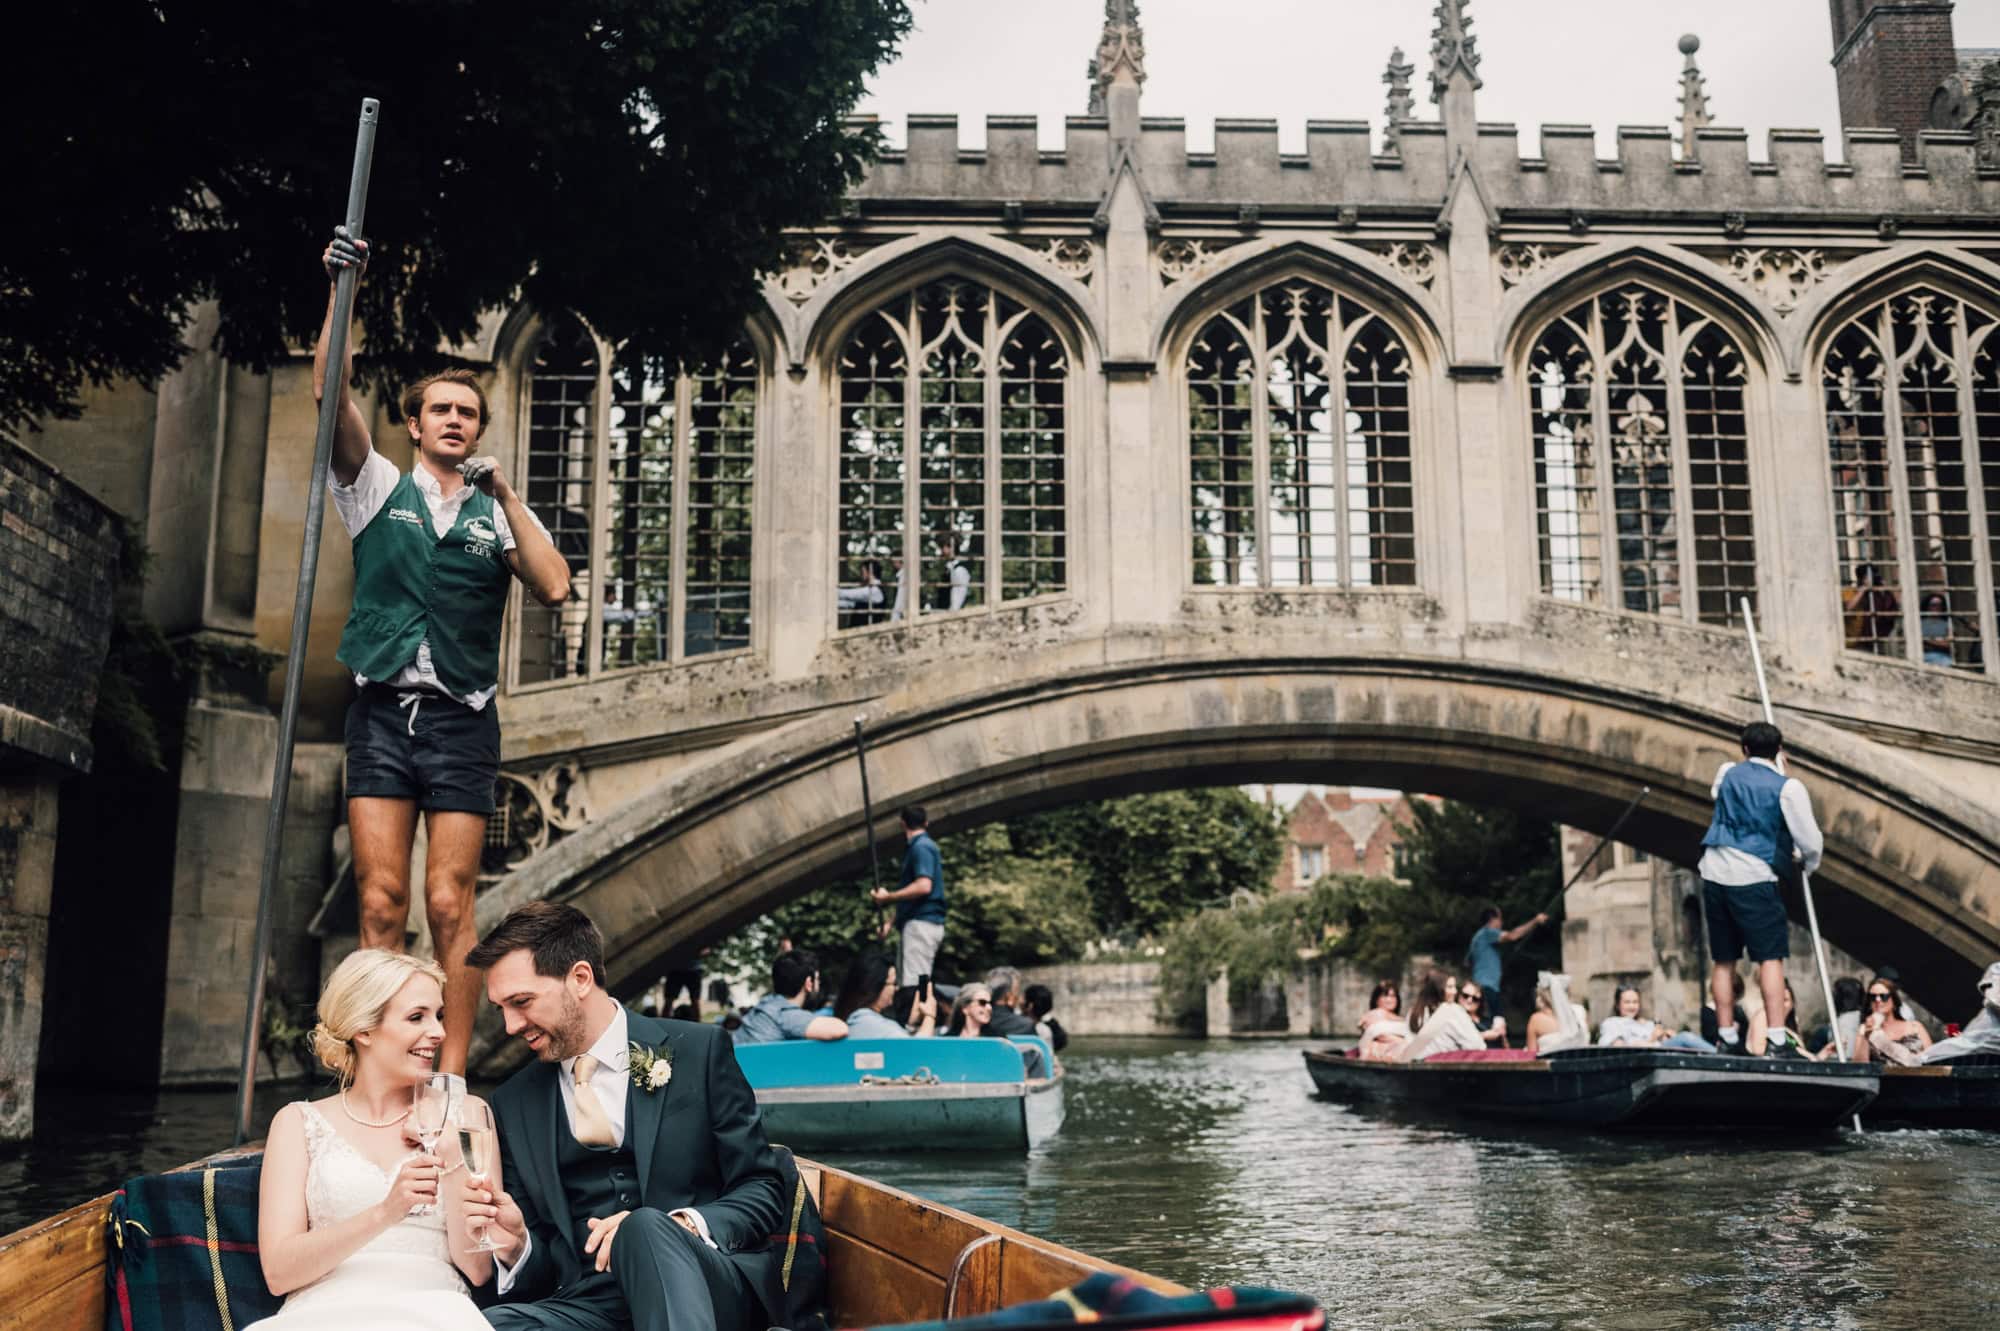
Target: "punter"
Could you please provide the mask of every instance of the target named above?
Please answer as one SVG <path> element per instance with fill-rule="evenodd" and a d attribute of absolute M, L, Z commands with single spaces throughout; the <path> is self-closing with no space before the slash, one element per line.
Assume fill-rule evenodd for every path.
<path fill-rule="evenodd" d="M 1738 958 L 1748 951 L 1768 1015 L 1784 1013 L 1786 996 L 1785 962 L 1789 954 L 1789 921 L 1780 893 L 1780 881 L 1794 872 L 1795 862 L 1810 874 L 1820 863 L 1824 843 L 1803 784 L 1784 773 L 1781 731 L 1762 720 L 1746 726 L 1741 735 L 1742 763 L 1723 763 L 1712 787 L 1715 809 L 1699 864 L 1713 966 L 1711 987 L 1719 1017 L 1734 1013 L 1733 979 Z M 1767 1020 L 1769 1057 L 1796 1058 L 1804 1056 L 1782 1021 Z M 1742 1053 L 1744 1034 L 1734 1023 L 1718 1027 L 1722 1052 Z"/>
<path fill-rule="evenodd" d="M 417 461 L 407 474 L 373 449 L 369 428 L 350 392 L 352 340 L 348 364 L 338 376 L 339 406 L 328 482 L 335 507 L 353 542 L 355 599 L 337 652 L 360 688 L 345 722 L 348 809 L 363 947 L 403 949 L 409 909 L 412 848 L 419 809 L 425 818 L 424 904 L 435 956 L 445 971 L 445 1021 L 438 1068 L 462 1076 L 482 982 L 464 960 L 475 941 L 474 890 L 487 819 L 494 809 L 501 741 L 495 696 L 501 623 L 511 577 L 518 577 L 542 605 L 558 606 L 569 596 L 569 569 L 544 527 L 509 484 L 495 458 L 473 454 L 489 418 L 485 395 L 470 370 L 448 368 L 406 389 L 400 402 Z M 342 227 L 322 257 L 330 279 L 349 266 L 365 269 L 369 246 Z M 315 397 L 324 395 L 332 300 L 313 361 Z"/>

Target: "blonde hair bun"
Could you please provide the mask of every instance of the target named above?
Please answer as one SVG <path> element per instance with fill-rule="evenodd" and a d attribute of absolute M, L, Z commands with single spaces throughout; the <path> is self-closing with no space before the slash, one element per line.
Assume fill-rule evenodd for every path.
<path fill-rule="evenodd" d="M 410 979 L 421 974 L 433 979 L 442 990 L 445 978 L 442 969 L 433 961 L 383 949 L 365 948 L 352 953 L 338 964 L 328 979 L 317 1006 L 319 1020 L 311 1034 L 313 1050 L 320 1063 L 337 1076 L 344 1088 L 353 1078 L 356 1062 L 355 1035 L 380 1027 L 389 1003 Z"/>

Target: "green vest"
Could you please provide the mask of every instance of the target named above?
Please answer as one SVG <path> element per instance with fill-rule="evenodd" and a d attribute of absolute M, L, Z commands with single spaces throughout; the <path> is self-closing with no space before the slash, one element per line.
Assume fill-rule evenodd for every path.
<path fill-rule="evenodd" d="M 343 664 L 371 681 L 386 682 L 416 660 L 419 645 L 428 638 L 435 673 L 449 692 L 463 698 L 495 685 L 498 675 L 498 645 L 510 575 L 494 525 L 495 504 L 492 497 L 477 489 L 462 503 L 456 524 L 441 540 L 434 532 L 427 503 L 412 474 L 405 473 L 381 509 L 353 540 L 355 587 L 353 605 L 336 655 Z"/>

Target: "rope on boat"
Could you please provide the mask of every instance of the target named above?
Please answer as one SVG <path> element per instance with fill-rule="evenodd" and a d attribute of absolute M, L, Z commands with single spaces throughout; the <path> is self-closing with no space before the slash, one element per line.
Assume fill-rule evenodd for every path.
<path fill-rule="evenodd" d="M 921 1067 L 913 1072 L 893 1077 L 864 1073 L 860 1079 L 860 1084 L 866 1086 L 911 1085 L 938 1085 L 942 1081 L 927 1067 Z"/>

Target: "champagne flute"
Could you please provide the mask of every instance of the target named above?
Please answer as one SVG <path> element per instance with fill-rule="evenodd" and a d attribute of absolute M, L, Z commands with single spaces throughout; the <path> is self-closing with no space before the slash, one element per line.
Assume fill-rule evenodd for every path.
<path fill-rule="evenodd" d="M 439 1140 L 445 1128 L 450 1106 L 450 1080 L 446 1074 L 435 1074 L 417 1086 L 413 1113 L 416 1129 L 425 1154 L 435 1156 Z M 422 1204 L 411 1211 L 412 1215 L 431 1215 L 437 1212 L 437 1202 Z"/>
<path fill-rule="evenodd" d="M 469 1180 L 474 1186 L 484 1187 L 489 1179 L 497 1146 L 495 1127 L 490 1108 L 483 1103 L 468 1099 L 461 1104 L 459 1129 L 461 1149 Z M 492 1252 L 498 1251 L 485 1222 L 481 1220 L 479 1231 L 468 1252 Z"/>

